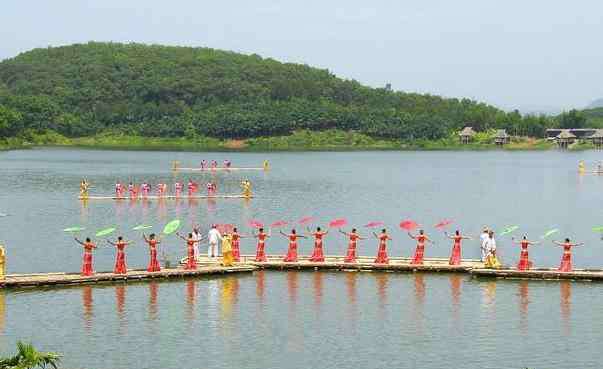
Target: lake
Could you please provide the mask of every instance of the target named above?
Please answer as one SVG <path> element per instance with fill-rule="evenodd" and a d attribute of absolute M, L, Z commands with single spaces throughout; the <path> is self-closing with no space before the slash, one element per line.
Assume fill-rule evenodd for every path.
<path fill-rule="evenodd" d="M 165 282 L 0 293 L 0 352 L 11 352 L 17 339 L 33 342 L 38 348 L 63 352 L 65 368 L 131 368 L 334 367 L 382 368 L 387 365 L 412 368 L 472 367 L 479 368 L 598 368 L 597 342 L 602 341 L 601 313 L 595 308 L 603 298 L 603 285 L 591 283 L 477 280 L 464 275 L 398 274 L 384 273 L 259 272 L 252 275 Z M 249 234 L 248 221 L 255 218 L 269 224 L 277 220 L 295 221 L 305 216 L 314 216 L 321 225 L 343 216 L 366 236 L 370 232 L 361 226 L 371 221 L 383 221 L 394 239 L 388 251 L 395 256 L 410 256 L 416 246 L 397 226 L 405 218 L 421 223 L 436 244 L 427 248 L 426 257 L 449 255 L 451 244 L 433 225 L 444 219 L 455 220 L 451 228 L 477 238 L 484 224 L 500 232 L 510 225 L 520 225 L 514 235 L 537 239 L 551 228 L 561 230 L 554 238 L 568 237 L 587 244 L 574 252 L 576 267 L 603 267 L 603 240 L 591 229 L 603 223 L 598 205 L 603 199 L 603 176 L 577 176 L 577 163 L 581 158 L 591 165 L 602 158 L 600 152 L 410 152 L 210 153 L 105 151 L 58 149 L 0 152 L 0 214 L 0 241 L 7 249 L 9 273 L 78 271 L 81 263 L 81 250 L 62 229 L 73 226 L 87 227 L 82 237 L 113 225 L 126 238 L 137 242 L 127 251 L 128 267 L 145 267 L 148 254 L 134 225 L 151 224 L 157 233 L 170 219 L 182 219 L 188 229 L 190 224 L 233 223 Z M 92 185 L 91 194 L 113 194 L 115 180 L 157 183 L 193 178 L 203 184 L 212 177 L 221 193 L 238 193 L 241 179 L 252 180 L 255 198 L 248 201 L 240 199 L 148 202 L 77 201 L 79 181 L 85 176 Z M 184 166 L 196 166 L 202 159 L 231 160 L 234 166 L 259 166 L 263 160 L 270 160 L 271 171 L 192 174 L 170 172 L 171 161 L 178 160 Z M 536 267 L 557 266 L 562 252 L 547 239 L 530 252 Z M 504 264 L 515 264 L 520 253 L 508 234 L 497 239 Z M 347 240 L 335 232 L 324 239 L 327 254 L 344 254 Z M 110 270 L 114 260 L 114 250 L 105 246 L 95 253 L 95 269 Z M 173 236 L 164 240 L 163 248 L 173 262 L 184 255 L 185 246 Z M 287 240 L 276 235 L 267 244 L 268 253 L 284 253 Z M 478 258 L 480 249 L 476 240 L 463 243 L 463 258 Z M 377 247 L 373 239 L 360 242 L 361 255 L 374 255 Z M 250 239 L 242 240 L 242 253 L 255 253 L 255 243 Z M 311 253 L 311 241 L 301 240 L 300 253 Z"/>

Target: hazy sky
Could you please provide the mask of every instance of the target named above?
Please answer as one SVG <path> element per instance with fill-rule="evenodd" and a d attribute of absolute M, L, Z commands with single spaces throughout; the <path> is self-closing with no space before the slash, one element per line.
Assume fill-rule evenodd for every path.
<path fill-rule="evenodd" d="M 0 60 L 33 48 L 91 41 L 137 42 L 210 47 L 263 55 L 284 61 L 303 63 L 327 69 L 342 77 L 355 79 L 371 86 L 383 86 L 389 82 L 394 89 L 459 97 L 468 97 L 491 103 L 506 109 L 518 108 L 524 110 L 582 107 L 603 94 L 603 0 L 362 0 L 300 0 L 296 1 L 252 0 L 181 1 L 177 0 L 0 0 Z"/>

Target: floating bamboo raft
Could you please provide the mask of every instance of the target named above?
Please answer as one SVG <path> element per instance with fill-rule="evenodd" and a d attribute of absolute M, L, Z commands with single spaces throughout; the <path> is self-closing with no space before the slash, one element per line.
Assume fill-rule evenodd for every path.
<path fill-rule="evenodd" d="M 172 168 L 173 171 L 177 171 L 198 172 L 207 172 L 224 171 L 228 172 L 229 171 L 235 171 L 256 170 L 267 170 L 266 168 L 262 167 L 240 167 L 236 168 L 234 167 L 228 168 L 224 167 L 210 168 L 205 168 L 181 167 L 175 167 L 177 168 Z"/>
<path fill-rule="evenodd" d="M 78 285 L 120 281 L 137 281 L 155 279 L 167 279 L 211 275 L 218 275 L 230 273 L 252 272 L 258 268 L 251 265 L 238 265 L 229 267 L 225 267 L 216 264 L 202 266 L 195 270 L 185 270 L 180 268 L 174 269 L 164 269 L 159 272 L 148 272 L 145 270 L 130 270 L 125 274 L 116 274 L 109 272 L 99 272 L 92 276 L 82 276 L 76 273 L 51 273 L 29 274 L 17 274 L 7 275 L 4 280 L 0 280 L 0 288 L 24 288 L 67 285 Z"/>
<path fill-rule="evenodd" d="M 247 196 L 240 194 L 232 194 L 230 195 L 191 195 L 193 196 L 184 195 L 180 196 L 170 195 L 159 196 L 155 195 L 144 196 L 139 196 L 135 198 L 127 197 L 119 197 L 114 195 L 102 196 L 78 196 L 78 200 L 135 200 L 133 201 L 142 200 L 175 200 L 198 199 L 239 199 L 243 198 L 248 199 L 253 198 L 253 196 Z"/>
<path fill-rule="evenodd" d="M 529 279 L 552 280 L 603 280 L 603 270 L 597 269 L 577 269 L 571 272 L 560 272 L 556 269 L 533 269 L 525 271 L 514 269 L 491 269 L 475 268 L 470 271 L 471 274 L 476 277 L 502 278 L 509 279 Z"/>

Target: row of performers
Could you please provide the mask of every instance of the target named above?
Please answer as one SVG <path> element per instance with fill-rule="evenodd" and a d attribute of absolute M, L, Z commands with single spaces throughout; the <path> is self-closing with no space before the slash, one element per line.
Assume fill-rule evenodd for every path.
<path fill-rule="evenodd" d="M 310 236 L 314 238 L 314 250 L 308 261 L 319 263 L 325 261 L 323 239 L 329 232 L 318 227 L 314 232 L 308 231 L 308 235 L 299 235 L 294 228 L 289 234 L 279 231 L 281 235 L 289 240 L 288 250 L 282 261 L 286 262 L 298 262 L 298 239 Z M 233 228 L 232 232 L 218 236 L 222 243 L 222 264 L 229 267 L 234 262 L 240 261 L 240 239 L 246 237 Z M 196 259 L 196 245 L 205 239 L 200 236 L 194 236 L 190 232 L 187 237 L 177 233 L 178 237 L 184 240 L 187 246 L 187 261 L 184 269 L 193 270 L 197 268 Z M 408 233 L 409 237 L 417 241 L 416 249 L 410 264 L 417 265 L 423 265 L 425 248 L 427 243 L 433 243 L 422 229 L 418 234 Z M 349 233 L 339 229 L 340 233 L 348 237 L 349 243 L 344 263 L 357 263 L 357 242 L 365 239 L 354 228 Z M 388 264 L 387 243 L 392 239 L 385 228 L 379 233 L 372 233 L 378 241 L 377 253 L 374 263 L 379 264 Z M 114 273 L 119 274 L 126 274 L 126 266 L 125 249 L 131 242 L 124 241 L 122 237 L 118 237 L 116 242 L 106 241 L 116 247 L 117 252 Z M 445 234 L 453 243 L 449 261 L 449 265 L 461 265 L 461 241 L 473 239 L 463 235 L 457 230 L 453 235 Z M 562 272 L 572 272 L 571 249 L 583 243 L 572 243 L 567 237 L 564 242 L 551 241 L 555 244 L 563 247 L 563 254 L 560 266 L 558 270 Z M 157 260 L 157 247 L 162 241 L 152 233 L 148 238 L 143 233 L 143 238 L 148 245 L 150 253 L 150 260 L 147 271 L 152 272 L 160 271 L 160 266 Z M 93 275 L 92 258 L 92 253 L 96 246 L 88 237 L 84 243 L 76 238 L 77 242 L 83 246 L 84 250 L 82 275 Z M 529 258 L 528 248 L 538 242 L 529 241 L 525 235 L 520 241 L 512 241 L 521 246 L 520 257 L 517 269 L 522 270 L 528 270 L 533 266 Z M 271 233 L 266 233 L 263 228 L 259 228 L 258 232 L 251 235 L 257 239 L 255 262 L 267 262 L 265 247 L 267 239 L 271 237 Z M 494 242 L 490 242 L 485 262 L 485 267 L 498 268 L 500 264 L 496 257 L 496 247 Z M 209 233 L 210 248 L 215 245 L 216 240 L 211 238 L 215 225 Z M 488 237 L 493 241 L 494 234 L 490 230 Z"/>
<path fill-rule="evenodd" d="M 148 183 L 144 182 L 140 185 L 136 185 L 131 182 L 126 186 L 119 182 L 115 184 L 115 197 L 120 198 L 126 198 L 126 190 L 130 199 L 135 199 L 140 197 L 144 198 L 149 196 L 152 192 L 152 186 Z M 189 180 L 186 187 L 188 196 L 193 196 L 198 192 L 199 184 L 190 180 Z M 160 197 L 168 195 L 168 185 L 164 183 L 160 183 L 155 186 L 156 190 L 156 195 Z M 88 197 L 90 184 L 84 179 L 80 184 L 80 197 Z M 245 180 L 240 183 L 244 195 L 250 197 L 251 195 L 251 183 L 249 180 Z M 215 182 L 207 182 L 206 187 L 208 196 L 215 196 L 217 193 L 217 186 Z M 181 181 L 174 183 L 174 195 L 178 197 L 182 196 L 184 191 L 184 185 Z"/>

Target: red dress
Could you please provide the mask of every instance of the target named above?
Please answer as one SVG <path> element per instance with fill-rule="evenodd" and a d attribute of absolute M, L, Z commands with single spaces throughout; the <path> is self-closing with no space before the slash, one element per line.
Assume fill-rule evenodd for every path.
<path fill-rule="evenodd" d="M 116 274 L 126 274 L 127 270 L 125 258 L 125 253 L 124 251 L 126 244 L 125 242 L 117 242 L 116 245 L 117 251 L 115 264 L 113 273 Z"/>
<path fill-rule="evenodd" d="M 148 241 L 150 250 L 150 261 L 147 270 L 149 272 L 157 272 L 161 270 L 160 265 L 157 259 L 157 248 L 156 250 L 157 240 L 153 239 Z"/>
<path fill-rule="evenodd" d="M 561 261 L 560 266 L 558 270 L 562 272 L 572 272 L 571 248 L 573 246 L 569 243 L 564 243 L 563 246 L 564 250 Z"/>
<path fill-rule="evenodd" d="M 349 236 L 349 243 L 347 253 L 345 259 L 344 257 L 344 262 L 349 263 L 355 263 L 356 261 L 357 255 L 356 251 L 357 241 L 360 237 L 356 234 L 352 232 Z"/>
<path fill-rule="evenodd" d="M 258 262 L 266 262 L 267 258 L 265 252 L 265 240 L 268 234 L 264 233 L 259 233 L 258 236 L 258 241 L 256 255 L 255 261 Z"/>
<path fill-rule="evenodd" d="M 325 260 L 324 254 L 323 251 L 323 240 L 322 240 L 325 234 L 324 232 L 316 232 L 312 234 L 315 238 L 315 243 L 313 252 L 309 260 L 312 262 L 324 262 Z"/>
<path fill-rule="evenodd" d="M 425 235 L 419 235 L 416 237 L 417 243 L 416 250 L 413 258 L 410 264 L 421 265 L 423 264 L 426 236 Z"/>
<path fill-rule="evenodd" d="M 461 244 L 462 236 L 454 236 L 454 243 L 452 249 L 451 255 L 449 261 L 449 265 L 460 265 L 461 259 Z"/>
<path fill-rule="evenodd" d="M 521 240 L 521 246 L 520 259 L 518 264 L 517 267 L 518 270 L 528 270 L 532 267 L 532 263 L 529 259 L 528 249 L 529 245 L 528 241 Z"/>
<path fill-rule="evenodd" d="M 296 241 L 298 237 L 296 234 L 290 234 L 288 235 L 289 241 L 288 251 L 283 261 L 286 262 L 296 262 L 298 261 L 297 250 L 297 243 Z"/>
<path fill-rule="evenodd" d="M 93 263 L 92 250 L 94 249 L 95 245 L 92 243 L 84 243 L 84 249 L 83 262 L 82 266 L 81 275 L 86 276 L 90 276 L 94 274 L 93 267 Z"/>
<path fill-rule="evenodd" d="M 379 244 L 377 256 L 374 262 L 374 263 L 381 264 L 389 264 L 389 261 L 386 249 L 386 244 L 388 239 L 390 239 L 388 235 L 384 234 L 381 234 L 377 237 L 379 237 Z"/>
<path fill-rule="evenodd" d="M 232 252 L 233 258 L 235 262 L 239 262 L 240 260 L 240 237 L 238 233 L 233 233 L 232 236 Z"/>
<path fill-rule="evenodd" d="M 187 261 L 185 267 L 186 270 L 193 270 L 197 269 L 197 264 L 194 255 L 194 247 L 195 241 L 191 239 L 187 240 Z"/>

